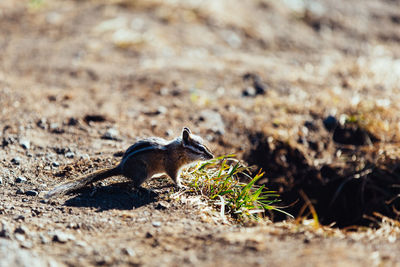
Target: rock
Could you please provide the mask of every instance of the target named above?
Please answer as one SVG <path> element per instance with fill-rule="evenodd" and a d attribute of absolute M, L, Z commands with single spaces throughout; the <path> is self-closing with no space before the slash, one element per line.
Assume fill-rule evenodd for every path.
<path fill-rule="evenodd" d="M 153 237 L 153 234 L 149 232 L 146 232 L 145 238 L 147 238 L 148 239 Z"/>
<path fill-rule="evenodd" d="M 18 227 L 14 230 L 14 233 L 25 234 L 29 233 L 28 232 L 28 231 L 27 227 L 26 227 L 22 225 Z"/>
<path fill-rule="evenodd" d="M 26 139 L 21 139 L 19 143 L 23 149 L 30 149 L 30 141 Z"/>
<path fill-rule="evenodd" d="M 16 220 L 14 221 L 24 221 L 25 220 L 25 216 L 23 215 L 18 215 L 12 219 Z"/>
<path fill-rule="evenodd" d="M 48 125 L 47 120 L 45 118 L 41 118 L 43 119 L 38 120 L 36 124 L 39 128 L 43 129 L 47 129 Z"/>
<path fill-rule="evenodd" d="M 234 48 L 239 48 L 242 44 L 242 40 L 240 36 L 238 34 L 231 30 L 225 30 L 221 32 L 222 36 L 222 37 L 228 45 Z"/>
<path fill-rule="evenodd" d="M 16 138 L 12 137 L 13 136 L 9 136 L 7 137 L 3 137 L 1 144 L 2 147 L 5 147 L 11 144 L 14 144 L 16 142 Z"/>
<path fill-rule="evenodd" d="M 336 118 L 333 116 L 330 115 L 324 119 L 323 122 L 324 126 L 328 131 L 332 131 L 338 126 L 338 122 Z"/>
<path fill-rule="evenodd" d="M 58 128 L 59 128 L 59 124 L 54 122 L 55 123 L 50 123 L 50 130 L 54 130 Z"/>
<path fill-rule="evenodd" d="M 74 158 L 75 155 L 74 152 L 70 151 L 66 153 L 65 152 L 65 157 L 68 158 Z"/>
<path fill-rule="evenodd" d="M 159 210 L 164 210 L 169 208 L 170 207 L 169 203 L 162 201 L 158 203 L 155 208 Z"/>
<path fill-rule="evenodd" d="M 201 111 L 198 118 L 199 124 L 200 127 L 205 128 L 212 131 L 213 132 L 221 135 L 225 133 L 225 126 L 222 117 L 218 112 L 211 110 L 205 110 Z"/>
<path fill-rule="evenodd" d="M 11 164 L 12 163 L 15 165 L 20 165 L 20 164 L 22 160 L 20 157 L 15 157 L 11 160 Z"/>
<path fill-rule="evenodd" d="M 157 221 L 153 221 L 152 224 L 154 227 L 159 227 L 163 224 L 161 222 Z"/>
<path fill-rule="evenodd" d="M 308 130 L 313 131 L 317 131 L 319 130 L 318 126 L 315 122 L 311 121 L 305 121 L 304 125 Z"/>
<path fill-rule="evenodd" d="M 110 129 L 106 129 L 108 130 L 103 134 L 102 139 L 113 140 L 118 140 L 118 136 L 119 134 L 118 130 L 117 130 L 114 128 L 108 128 Z"/>
<path fill-rule="evenodd" d="M 127 248 L 122 248 L 121 252 L 126 255 L 131 256 L 135 256 L 135 251 L 131 250 L 133 249 Z"/>
<path fill-rule="evenodd" d="M 58 167 L 61 165 L 56 161 L 54 161 L 51 163 L 53 167 Z"/>
<path fill-rule="evenodd" d="M 67 125 L 71 126 L 75 126 L 78 125 L 79 121 L 78 119 L 72 117 L 70 118 L 69 119 L 67 123 Z"/>
<path fill-rule="evenodd" d="M 122 48 L 127 48 L 131 46 L 135 46 L 145 42 L 145 40 L 141 34 L 135 31 L 128 29 L 119 29 L 112 35 L 112 40 L 115 46 Z"/>
<path fill-rule="evenodd" d="M 84 121 L 87 123 L 94 122 L 103 122 L 107 120 L 105 116 L 104 115 L 96 114 L 89 114 L 84 117 Z"/>
<path fill-rule="evenodd" d="M 1 237 L 5 238 L 10 239 L 12 235 L 11 232 L 11 228 L 10 226 L 6 221 L 2 220 L 0 222 L 0 237 Z"/>
<path fill-rule="evenodd" d="M 56 242 L 63 243 L 65 243 L 71 240 L 75 240 L 75 237 L 73 235 L 69 234 L 59 231 L 58 231 L 54 233 L 53 236 L 52 240 Z"/>
<path fill-rule="evenodd" d="M 267 90 L 267 86 L 263 83 L 261 79 L 257 74 L 251 73 L 247 73 L 242 76 L 243 81 L 249 85 L 243 90 L 242 95 L 245 96 L 250 96 L 263 95 L 265 94 Z"/>
<path fill-rule="evenodd" d="M 3 179 L 0 175 L 0 185 L 3 184 Z"/>
<path fill-rule="evenodd" d="M 23 189 L 19 188 L 18 188 L 16 192 L 16 194 L 25 194 L 25 191 Z"/>
<path fill-rule="evenodd" d="M 256 96 L 256 89 L 254 87 L 250 86 L 248 88 L 247 86 L 244 90 L 243 88 L 242 95 L 242 96 L 247 97 L 252 97 Z"/>
<path fill-rule="evenodd" d="M 164 106 L 159 106 L 158 108 L 154 110 L 150 110 L 143 112 L 145 115 L 152 116 L 161 115 L 159 114 L 164 114 L 168 111 L 166 107 Z"/>
<path fill-rule="evenodd" d="M 39 235 L 40 242 L 43 244 L 48 244 L 50 242 L 49 238 L 44 235 L 45 234 L 41 233 Z"/>
<path fill-rule="evenodd" d="M 25 195 L 30 196 L 37 196 L 38 194 L 38 192 L 34 190 L 29 190 L 25 192 Z"/>
<path fill-rule="evenodd" d="M 14 235 L 14 239 L 20 242 L 24 242 L 26 240 L 24 235 L 22 234 L 17 233 L 17 234 Z"/>
<path fill-rule="evenodd" d="M 26 178 L 22 176 L 18 176 L 15 181 L 17 183 L 23 183 L 27 182 L 27 179 Z"/>
<path fill-rule="evenodd" d="M 30 249 L 34 246 L 33 245 L 32 241 L 26 240 L 22 242 L 21 241 L 20 246 L 23 248 Z"/>
<path fill-rule="evenodd" d="M 64 129 L 62 129 L 58 123 L 51 123 L 49 129 L 50 127 L 50 131 L 51 133 L 60 134 L 64 133 Z"/>

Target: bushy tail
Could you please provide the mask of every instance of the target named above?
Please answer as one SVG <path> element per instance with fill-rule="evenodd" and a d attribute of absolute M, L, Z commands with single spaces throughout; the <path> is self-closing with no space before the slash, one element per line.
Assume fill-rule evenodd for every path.
<path fill-rule="evenodd" d="M 87 185 L 87 184 L 102 180 L 112 176 L 119 175 L 121 174 L 119 167 L 118 166 L 113 168 L 101 170 L 90 174 L 81 178 L 76 179 L 76 180 L 64 183 L 60 185 L 59 185 L 50 191 L 45 195 L 45 198 L 50 198 L 59 195 L 65 194 L 70 192 L 81 188 Z"/>

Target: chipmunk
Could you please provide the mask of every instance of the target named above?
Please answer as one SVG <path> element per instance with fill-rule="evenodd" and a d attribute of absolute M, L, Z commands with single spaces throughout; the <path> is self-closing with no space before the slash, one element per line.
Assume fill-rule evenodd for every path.
<path fill-rule="evenodd" d="M 91 183 L 105 179 L 112 176 L 122 175 L 132 180 L 134 186 L 138 188 L 142 183 L 156 174 L 166 173 L 173 180 L 178 187 L 181 187 L 180 176 L 181 169 L 186 165 L 195 161 L 211 159 L 213 155 L 205 145 L 202 139 L 198 136 L 192 134 L 189 128 L 185 127 L 182 132 L 182 136 L 170 141 L 160 138 L 154 137 L 142 140 L 137 142 L 128 148 L 124 154 L 120 163 L 115 167 L 98 171 L 77 179 L 73 181 L 67 182 L 56 187 L 46 194 L 44 198 L 50 198 L 54 196 L 64 194 L 81 188 Z"/>

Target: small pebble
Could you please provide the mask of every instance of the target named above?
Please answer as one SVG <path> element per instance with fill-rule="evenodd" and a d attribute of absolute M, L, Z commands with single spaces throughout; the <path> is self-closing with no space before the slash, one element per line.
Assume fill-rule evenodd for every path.
<path fill-rule="evenodd" d="M 246 87 L 242 92 L 242 96 L 248 97 L 249 96 L 256 96 L 256 89 L 254 87 L 248 86 L 250 87 Z"/>
<path fill-rule="evenodd" d="M 38 120 L 36 124 L 39 128 L 43 129 L 47 129 L 47 120 L 44 118 L 40 119 L 39 122 Z"/>
<path fill-rule="evenodd" d="M 318 131 L 318 126 L 312 121 L 306 121 L 304 124 L 305 127 L 311 131 Z"/>
<path fill-rule="evenodd" d="M 20 165 L 20 163 L 22 159 L 19 157 L 15 157 L 11 160 L 11 164 L 12 163 L 16 165 Z"/>
<path fill-rule="evenodd" d="M 145 236 L 145 238 L 152 238 L 153 236 L 154 235 L 149 232 L 147 232 Z"/>
<path fill-rule="evenodd" d="M 38 194 L 38 192 L 34 190 L 29 190 L 25 192 L 25 195 L 30 196 L 37 196 Z"/>
<path fill-rule="evenodd" d="M 28 180 L 24 177 L 22 176 L 20 176 L 16 178 L 15 182 L 18 183 L 24 183 Z"/>
<path fill-rule="evenodd" d="M 117 140 L 118 138 L 119 133 L 118 130 L 117 130 L 113 128 L 111 128 L 107 129 L 107 130 L 102 137 L 103 139 L 112 140 Z"/>
<path fill-rule="evenodd" d="M 222 117 L 219 113 L 215 111 L 210 109 L 207 109 L 200 112 L 198 118 L 198 122 L 201 127 L 205 129 L 207 129 L 217 134 L 221 135 L 225 133 L 225 125 Z"/>
<path fill-rule="evenodd" d="M 158 114 L 164 114 L 169 110 L 164 106 L 159 106 L 157 109 Z"/>
<path fill-rule="evenodd" d="M 57 123 L 51 123 L 50 126 L 51 131 L 52 130 L 57 130 L 55 129 L 59 128 L 59 124 Z"/>
<path fill-rule="evenodd" d="M 33 245 L 32 241 L 25 241 L 21 242 L 20 246 L 23 248 L 30 249 L 34 246 Z"/>
<path fill-rule="evenodd" d="M 329 115 L 331 116 L 326 117 L 323 121 L 323 123 L 325 127 L 328 131 L 331 131 L 335 129 L 338 124 L 338 123 L 337 119 L 333 116 Z"/>
<path fill-rule="evenodd" d="M 153 221 L 152 224 L 154 227 L 160 227 L 162 225 L 161 222 L 157 221 Z"/>
<path fill-rule="evenodd" d="M 75 240 L 75 237 L 72 235 L 65 233 L 61 232 L 58 232 L 54 233 L 52 240 L 56 242 L 63 243 L 65 243 L 71 240 Z"/>
<path fill-rule="evenodd" d="M 26 241 L 25 240 L 25 236 L 22 234 L 15 234 L 14 237 L 17 241 L 22 242 Z"/>
<path fill-rule="evenodd" d="M 16 194 L 24 194 L 25 193 L 24 190 L 19 188 L 18 190 L 17 188 Z"/>
<path fill-rule="evenodd" d="M 64 130 L 61 128 L 60 128 L 58 123 L 51 123 L 50 126 L 50 131 L 53 133 L 59 134 L 64 133 Z"/>
<path fill-rule="evenodd" d="M 11 237 L 11 227 L 6 221 L 2 220 L 0 222 L 0 237 L 2 237 L 10 239 Z"/>
<path fill-rule="evenodd" d="M 65 157 L 68 158 L 74 158 L 75 154 L 71 151 L 66 153 L 65 152 Z"/>
<path fill-rule="evenodd" d="M 18 215 L 13 218 L 15 221 L 21 221 L 19 220 L 24 221 L 25 220 L 25 216 L 23 215 Z"/>
<path fill-rule="evenodd" d="M 48 204 L 49 202 L 49 200 L 47 199 L 42 199 L 41 198 L 40 203 L 44 204 Z"/>
<path fill-rule="evenodd" d="M 124 253 L 126 255 L 130 256 L 134 256 L 135 254 L 135 253 L 132 249 L 128 248 L 124 248 L 122 249 L 122 253 Z"/>
<path fill-rule="evenodd" d="M 3 184 L 3 179 L 4 178 L 0 177 L 0 185 Z"/>
<path fill-rule="evenodd" d="M 40 242 L 43 244 L 48 244 L 50 242 L 49 238 L 48 238 L 42 233 L 40 233 L 39 236 Z"/>
<path fill-rule="evenodd" d="M 14 230 L 14 233 L 24 234 L 28 233 L 28 231 L 27 227 L 26 227 L 22 225 L 18 227 Z"/>
<path fill-rule="evenodd" d="M 169 208 L 170 207 L 169 203 L 162 201 L 158 203 L 155 208 L 159 210 L 164 210 Z"/>
<path fill-rule="evenodd" d="M 53 161 L 52 164 L 53 167 L 59 167 L 60 165 L 57 161 Z"/>
<path fill-rule="evenodd" d="M 30 149 L 30 141 L 25 139 L 21 139 L 19 143 L 20 144 L 22 148 L 26 149 Z"/>
<path fill-rule="evenodd" d="M 79 123 L 78 119 L 71 117 L 68 121 L 68 125 L 70 126 L 74 126 L 78 124 Z"/>

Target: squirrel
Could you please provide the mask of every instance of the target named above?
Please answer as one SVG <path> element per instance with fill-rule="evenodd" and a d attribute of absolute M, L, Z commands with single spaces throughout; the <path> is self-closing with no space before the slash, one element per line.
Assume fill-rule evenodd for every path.
<path fill-rule="evenodd" d="M 212 159 L 213 155 L 199 136 L 192 134 L 189 128 L 183 127 L 182 136 L 170 141 L 157 137 L 153 137 L 138 141 L 127 149 L 123 156 L 121 161 L 117 166 L 95 172 L 72 181 L 67 182 L 57 186 L 53 189 L 45 194 L 45 198 L 50 198 L 57 195 L 62 195 L 81 188 L 87 185 L 107 178 L 113 176 L 122 175 L 130 179 L 133 183 L 134 187 L 139 188 L 142 183 L 156 174 L 165 173 L 173 180 L 178 187 L 181 187 L 180 174 L 182 167 L 195 161 Z"/>

